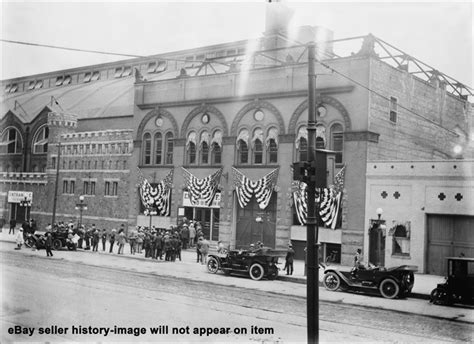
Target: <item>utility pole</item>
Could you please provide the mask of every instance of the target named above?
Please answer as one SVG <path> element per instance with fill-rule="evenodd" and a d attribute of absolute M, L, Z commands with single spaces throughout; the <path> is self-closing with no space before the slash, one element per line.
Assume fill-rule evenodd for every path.
<path fill-rule="evenodd" d="M 318 229 L 316 213 L 316 181 L 315 177 L 316 157 L 316 110 L 315 89 L 316 85 L 315 62 L 315 42 L 308 43 L 308 123 L 307 127 L 308 137 L 308 146 L 307 165 L 308 169 L 307 190 L 308 199 L 307 208 L 307 288 L 307 343 L 319 343 L 319 246 L 317 245 Z"/>
<path fill-rule="evenodd" d="M 59 180 L 59 169 L 60 163 L 61 147 L 61 143 L 59 140 L 58 145 L 58 151 L 56 165 L 56 175 L 55 186 L 53 204 L 52 221 L 51 225 L 53 229 L 54 227 L 55 219 L 56 215 L 57 199 L 58 188 Z"/>

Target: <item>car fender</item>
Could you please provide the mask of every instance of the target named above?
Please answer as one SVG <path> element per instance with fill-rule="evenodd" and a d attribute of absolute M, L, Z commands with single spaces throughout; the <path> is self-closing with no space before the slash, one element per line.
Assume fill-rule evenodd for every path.
<path fill-rule="evenodd" d="M 352 283 L 346 278 L 347 277 L 338 270 L 329 268 L 324 271 L 324 273 L 325 275 L 330 272 L 332 272 L 336 274 L 341 280 L 342 283 L 346 285 L 350 285 Z"/>

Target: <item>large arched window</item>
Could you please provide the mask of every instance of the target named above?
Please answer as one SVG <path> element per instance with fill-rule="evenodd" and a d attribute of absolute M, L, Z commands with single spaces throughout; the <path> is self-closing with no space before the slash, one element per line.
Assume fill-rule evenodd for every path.
<path fill-rule="evenodd" d="M 296 151 L 296 157 L 297 161 L 307 161 L 308 157 L 308 151 L 307 132 L 306 127 L 300 127 L 298 131 L 295 143 Z"/>
<path fill-rule="evenodd" d="M 319 137 L 317 137 L 316 140 L 316 149 L 325 149 L 325 142 L 323 138 Z"/>
<path fill-rule="evenodd" d="M 209 150 L 210 138 L 209 133 L 206 131 L 201 133 L 200 144 L 200 163 L 203 164 L 209 164 Z"/>
<path fill-rule="evenodd" d="M 236 146 L 238 151 L 237 154 L 238 161 L 236 162 L 239 164 L 248 164 L 249 162 L 249 152 L 248 145 L 249 137 L 249 133 L 246 129 L 242 129 L 244 130 L 241 130 L 237 138 Z"/>
<path fill-rule="evenodd" d="M 331 149 L 336 152 L 336 167 L 340 167 L 343 163 L 343 129 L 342 125 L 337 123 L 337 124 L 332 125 L 330 130 L 331 136 Z"/>
<path fill-rule="evenodd" d="M 267 163 L 271 164 L 279 162 L 278 161 L 278 132 L 276 128 L 271 128 L 268 132 L 266 139 L 267 159 Z"/>
<path fill-rule="evenodd" d="M 197 152 L 196 145 L 196 134 L 195 132 L 191 132 L 188 136 L 187 143 L 186 142 L 187 155 L 186 153 L 187 159 L 187 163 L 190 164 L 195 164 L 197 163 L 196 156 L 196 150 Z"/>
<path fill-rule="evenodd" d="M 252 139 L 253 157 L 253 163 L 256 164 L 263 164 L 263 133 L 262 129 L 258 128 L 259 129 L 255 129 L 253 135 Z"/>
<path fill-rule="evenodd" d="M 42 125 L 37 131 L 34 137 L 33 142 L 33 153 L 36 154 L 42 154 L 47 153 L 48 143 L 49 129 L 46 125 Z"/>
<path fill-rule="evenodd" d="M 158 165 L 162 163 L 163 143 L 162 134 L 158 132 L 154 134 L 154 153 L 155 151 L 154 158 L 154 164 L 156 164 Z"/>
<path fill-rule="evenodd" d="M 143 144 L 143 164 L 148 165 L 152 164 L 151 163 L 151 149 L 152 144 L 151 139 L 151 134 L 147 133 L 144 135 Z"/>
<path fill-rule="evenodd" d="M 23 146 L 21 137 L 20 132 L 15 128 L 11 127 L 5 129 L 2 134 L 2 138 L 0 144 L 0 154 L 21 154 Z"/>
<path fill-rule="evenodd" d="M 218 130 L 214 132 L 211 142 L 211 164 L 221 164 L 222 160 L 222 151 L 221 146 L 222 148 L 222 131 Z"/>
<path fill-rule="evenodd" d="M 166 139 L 166 161 L 165 163 L 170 165 L 173 164 L 173 156 L 174 144 L 173 133 L 169 132 L 167 132 L 165 137 Z"/>

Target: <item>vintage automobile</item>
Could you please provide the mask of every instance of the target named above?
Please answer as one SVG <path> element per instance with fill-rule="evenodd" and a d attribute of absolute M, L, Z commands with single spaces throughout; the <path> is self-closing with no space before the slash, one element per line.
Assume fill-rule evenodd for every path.
<path fill-rule="evenodd" d="M 45 244 L 46 238 L 45 236 L 46 232 L 35 231 L 32 235 L 32 233 L 26 233 L 24 236 L 24 242 L 26 247 L 30 248 L 35 247 L 36 249 L 40 249 L 45 248 Z"/>
<path fill-rule="evenodd" d="M 446 278 L 446 282 L 438 285 L 431 293 L 430 298 L 431 303 L 443 305 L 450 305 L 455 303 L 470 304 L 474 304 L 474 258 L 460 257 L 447 257 L 447 270 L 448 274 Z"/>
<path fill-rule="evenodd" d="M 209 254 L 207 264 L 208 271 L 215 274 L 220 270 L 224 272 L 224 274 L 229 275 L 232 273 L 241 274 L 247 274 L 254 280 L 260 280 L 265 277 L 273 281 L 278 275 L 279 268 L 277 266 L 279 257 L 283 257 L 286 255 L 286 251 L 272 249 L 263 247 L 256 250 L 230 250 L 223 254 Z"/>
<path fill-rule="evenodd" d="M 417 266 L 411 266 L 405 265 L 397 267 L 387 268 L 370 265 L 366 268 L 354 268 L 349 271 L 343 271 L 332 268 L 327 268 L 324 273 L 323 284 L 327 290 L 335 291 L 339 289 L 351 291 L 373 293 L 380 293 L 383 297 L 391 299 L 398 297 L 406 297 L 411 291 L 414 284 L 414 272 L 418 271 Z"/>

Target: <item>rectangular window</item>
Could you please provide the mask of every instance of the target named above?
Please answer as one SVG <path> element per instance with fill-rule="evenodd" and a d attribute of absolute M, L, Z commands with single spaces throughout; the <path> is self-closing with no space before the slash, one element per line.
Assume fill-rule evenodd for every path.
<path fill-rule="evenodd" d="M 106 181 L 105 183 L 105 187 L 104 194 L 105 196 L 109 196 L 110 194 L 110 182 Z"/>
<path fill-rule="evenodd" d="M 336 153 L 335 159 L 336 165 L 340 165 L 344 162 L 342 161 L 343 151 L 343 133 L 334 133 L 333 136 L 333 149 Z"/>
<path fill-rule="evenodd" d="M 96 183 L 95 181 L 91 181 L 90 184 L 90 195 L 95 195 L 95 187 Z"/>
<path fill-rule="evenodd" d="M 84 78 L 83 82 L 85 83 L 90 82 L 92 77 L 92 73 L 91 72 L 87 72 L 84 77 Z"/>
<path fill-rule="evenodd" d="M 84 195 L 88 195 L 89 193 L 89 183 L 88 181 L 84 181 L 83 186 L 83 193 Z"/>
<path fill-rule="evenodd" d="M 113 182 L 112 189 L 112 196 L 117 196 L 118 194 L 118 182 Z"/>
<path fill-rule="evenodd" d="M 74 194 L 75 192 L 75 182 L 76 181 L 72 180 L 70 182 L 70 188 L 69 190 L 70 194 Z"/>
<path fill-rule="evenodd" d="M 63 189 L 62 193 L 65 194 L 69 193 L 68 192 L 68 182 L 67 180 L 63 180 Z"/>
<path fill-rule="evenodd" d="M 398 102 L 396 98 L 394 97 L 390 97 L 390 121 L 394 123 L 396 123 L 397 122 Z"/>

